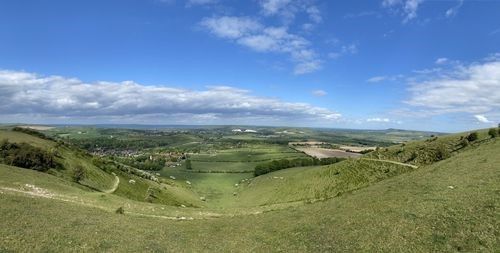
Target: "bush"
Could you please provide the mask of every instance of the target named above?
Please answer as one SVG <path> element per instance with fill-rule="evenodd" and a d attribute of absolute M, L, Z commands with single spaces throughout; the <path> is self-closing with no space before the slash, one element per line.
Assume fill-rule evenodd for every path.
<path fill-rule="evenodd" d="M 488 133 L 492 139 L 493 138 L 494 138 L 498 136 L 499 132 L 500 131 L 495 130 L 497 129 L 492 128 L 490 129 L 489 129 Z"/>
<path fill-rule="evenodd" d="M 463 148 L 467 147 L 469 144 L 469 140 L 468 142 L 467 138 L 465 138 L 460 141 L 460 146 Z"/>
<path fill-rule="evenodd" d="M 123 207 L 119 207 L 115 212 L 115 213 L 120 214 L 124 214 L 125 212 Z"/>
<path fill-rule="evenodd" d="M 85 171 L 82 166 L 77 166 L 74 171 L 73 174 L 73 180 L 78 183 L 84 179 L 85 179 L 86 175 Z"/>
<path fill-rule="evenodd" d="M 43 150 L 39 148 L 26 143 L 11 143 L 5 140 L 0 143 L 0 161 L 6 164 L 23 168 L 31 169 L 39 171 L 46 171 L 51 168 L 55 168 L 62 167 L 59 163 L 56 162 L 54 154 Z"/>
<path fill-rule="evenodd" d="M 466 138 L 469 142 L 472 142 L 478 139 L 478 134 L 477 132 L 473 132 L 469 134 Z"/>

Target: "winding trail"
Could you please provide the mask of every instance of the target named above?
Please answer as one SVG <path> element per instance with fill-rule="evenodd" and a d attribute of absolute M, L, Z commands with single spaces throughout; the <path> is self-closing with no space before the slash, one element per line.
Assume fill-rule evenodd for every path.
<path fill-rule="evenodd" d="M 418 166 L 410 164 L 399 162 L 394 161 L 390 160 L 377 159 L 371 158 L 361 158 L 362 160 L 366 160 L 375 161 L 384 162 L 400 165 L 410 167 L 416 169 L 418 168 Z"/>
<path fill-rule="evenodd" d="M 109 190 L 104 191 L 104 193 L 108 193 L 109 194 L 114 193 L 117 189 L 119 185 L 120 181 L 119 177 L 115 175 L 115 181 L 112 188 Z"/>

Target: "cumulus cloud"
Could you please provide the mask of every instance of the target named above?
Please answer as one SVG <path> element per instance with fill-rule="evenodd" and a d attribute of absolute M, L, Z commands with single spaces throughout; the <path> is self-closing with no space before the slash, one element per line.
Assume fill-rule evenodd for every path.
<path fill-rule="evenodd" d="M 0 115 L 6 118 L 10 115 L 32 115 L 44 117 L 56 117 L 70 119 L 127 119 L 127 122 L 153 119 L 159 123 L 176 123 L 195 120 L 212 120 L 219 123 L 232 123 L 247 119 L 255 120 L 264 124 L 271 122 L 287 122 L 299 120 L 308 120 L 322 122 L 340 119 L 341 115 L 334 111 L 304 103 L 288 102 L 278 99 L 252 95 L 250 91 L 224 86 L 218 86 L 208 87 L 204 90 L 191 90 L 162 86 L 143 85 L 131 81 L 119 82 L 101 82 L 87 83 L 77 79 L 58 76 L 42 76 L 28 72 L 0 70 Z"/>
<path fill-rule="evenodd" d="M 313 90 L 312 93 L 313 95 L 318 97 L 325 96 L 328 94 L 326 91 L 322 90 Z"/>
<path fill-rule="evenodd" d="M 403 23 L 406 23 L 417 17 L 417 13 L 419 6 L 423 1 L 424 0 L 383 0 L 382 3 L 382 7 L 387 8 L 389 8 L 399 13 L 403 16 Z"/>
<path fill-rule="evenodd" d="M 482 115 L 474 115 L 474 116 L 479 122 L 484 123 L 491 123 L 490 119 L 489 121 L 488 118 L 486 116 Z"/>
<path fill-rule="evenodd" d="M 406 101 L 407 104 L 419 108 L 428 114 L 432 115 L 450 113 L 469 113 L 475 115 L 485 115 L 500 110 L 500 60 L 495 57 L 489 57 L 485 60 L 467 65 L 460 64 L 452 67 L 449 69 L 438 69 L 432 72 L 426 73 L 421 77 L 415 77 L 410 85 L 410 99 Z"/>
<path fill-rule="evenodd" d="M 289 58 L 295 63 L 294 74 L 304 74 L 316 71 L 321 68 L 321 61 L 316 53 L 310 46 L 310 42 L 301 36 L 290 33 L 286 27 L 276 27 L 270 26 L 266 27 L 257 21 L 248 17 L 221 16 L 208 18 L 203 19 L 200 25 L 205 28 L 211 33 L 218 37 L 227 39 L 258 52 L 271 52 L 287 54 L 291 57 Z"/>

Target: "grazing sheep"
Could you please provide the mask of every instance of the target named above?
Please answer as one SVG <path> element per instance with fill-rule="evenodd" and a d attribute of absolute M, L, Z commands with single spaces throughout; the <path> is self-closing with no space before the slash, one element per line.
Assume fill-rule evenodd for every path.
<path fill-rule="evenodd" d="M 130 184 L 134 184 L 137 182 L 135 180 L 131 179 L 129 181 Z"/>
<path fill-rule="evenodd" d="M 173 176 L 168 177 L 173 180 L 177 179 Z"/>
<path fill-rule="evenodd" d="M 206 198 L 204 197 L 200 197 L 201 202 L 202 201 L 206 201 Z"/>
<path fill-rule="evenodd" d="M 191 182 L 190 181 L 186 181 L 186 184 L 191 185 Z"/>

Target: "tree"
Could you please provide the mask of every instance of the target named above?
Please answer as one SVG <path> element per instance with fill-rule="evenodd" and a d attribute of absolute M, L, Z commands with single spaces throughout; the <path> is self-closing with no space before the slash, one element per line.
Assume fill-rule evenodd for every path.
<path fill-rule="evenodd" d="M 492 137 L 490 138 L 494 138 L 497 137 L 499 133 L 498 132 L 496 129 L 492 128 L 490 130 L 489 128 L 488 134 Z"/>
<path fill-rule="evenodd" d="M 470 142 L 472 142 L 478 139 L 478 135 L 477 132 L 473 132 L 471 133 L 467 136 L 467 140 Z"/>
<path fill-rule="evenodd" d="M 73 178 L 74 182 L 78 183 L 84 179 L 85 179 L 86 175 L 85 171 L 83 167 L 78 165 L 75 169 L 73 173 Z"/>

